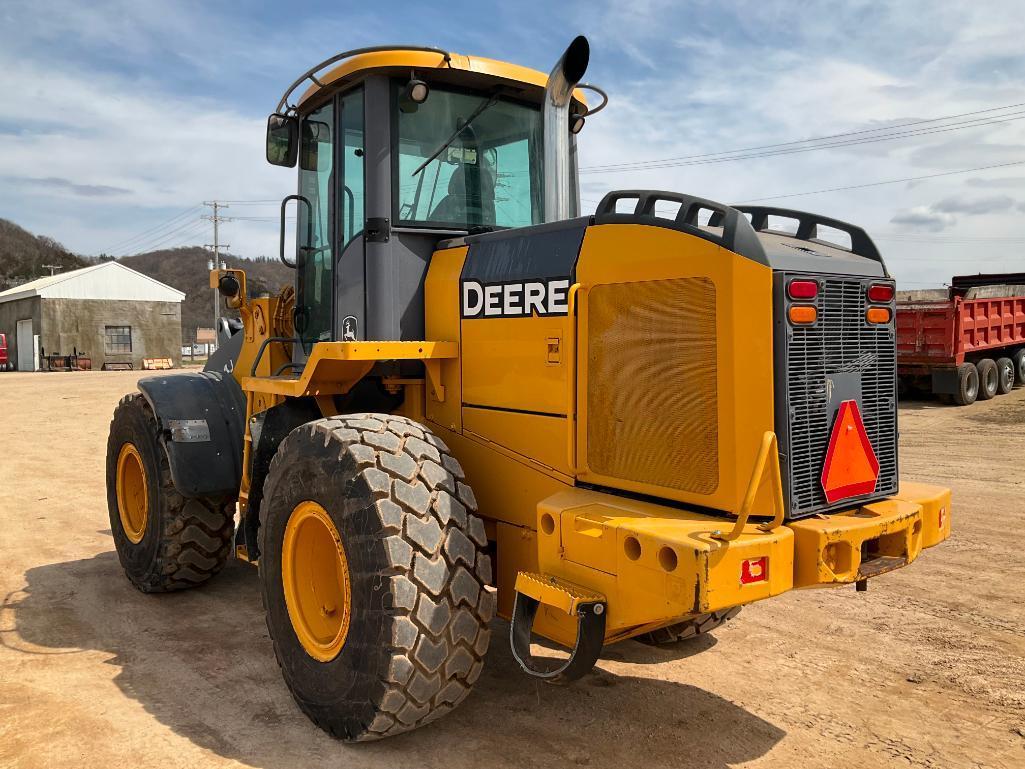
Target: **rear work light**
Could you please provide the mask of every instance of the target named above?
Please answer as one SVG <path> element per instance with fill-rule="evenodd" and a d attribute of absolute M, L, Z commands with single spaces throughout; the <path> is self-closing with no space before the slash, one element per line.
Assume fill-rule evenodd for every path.
<path fill-rule="evenodd" d="M 767 581 L 768 577 L 768 556 L 762 556 L 762 557 L 747 559 L 741 562 L 741 568 L 740 583 L 743 585 Z"/>
<path fill-rule="evenodd" d="M 813 299 L 817 296 L 818 290 L 818 285 L 816 281 L 812 280 L 795 279 L 790 281 L 788 285 L 788 294 L 791 299 Z"/>
<path fill-rule="evenodd" d="M 876 324 L 885 324 L 890 322 L 892 316 L 889 308 L 877 307 L 870 307 L 866 313 L 866 319 L 869 323 Z"/>
<path fill-rule="evenodd" d="M 883 303 L 888 303 L 892 301 L 894 297 L 894 286 L 887 284 L 872 284 L 868 290 L 867 295 L 870 302 Z"/>
<path fill-rule="evenodd" d="M 795 324 L 813 324 L 817 319 L 817 311 L 814 306 L 806 305 L 795 305 L 790 307 L 788 314 L 790 321 Z"/>

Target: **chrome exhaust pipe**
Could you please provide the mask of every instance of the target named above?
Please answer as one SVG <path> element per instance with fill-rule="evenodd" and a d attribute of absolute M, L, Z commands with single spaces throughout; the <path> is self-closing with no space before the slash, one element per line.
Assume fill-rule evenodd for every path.
<path fill-rule="evenodd" d="M 543 115 L 544 175 L 544 222 L 550 222 L 568 219 L 578 215 L 579 207 L 578 187 L 574 178 L 571 154 L 572 138 L 569 128 L 569 107 L 574 89 L 585 73 L 589 58 L 589 44 L 585 36 L 578 36 L 571 43 L 550 73 L 544 94 Z"/>

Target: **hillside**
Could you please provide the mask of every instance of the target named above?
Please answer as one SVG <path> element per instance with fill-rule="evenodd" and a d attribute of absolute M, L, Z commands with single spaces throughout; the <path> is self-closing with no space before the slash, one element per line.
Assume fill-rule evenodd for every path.
<path fill-rule="evenodd" d="M 63 245 L 49 237 L 34 235 L 8 220 L 0 219 L 0 291 L 39 277 L 50 274 L 50 268 L 43 265 L 54 265 L 59 267 L 58 272 L 86 266 L 88 261 L 68 251 Z"/>
<path fill-rule="evenodd" d="M 213 326 L 213 291 L 210 287 L 207 266 L 212 254 L 200 246 L 149 252 L 121 258 L 124 265 L 184 292 L 186 297 L 182 305 L 182 321 L 183 341 L 187 343 L 195 339 L 195 328 Z M 107 256 L 93 257 L 73 254 L 57 241 L 45 236 L 37 236 L 9 221 L 0 218 L 0 291 L 51 273 L 45 265 L 58 265 L 58 272 L 83 267 Z M 292 283 L 295 274 L 276 259 L 266 258 L 246 259 L 232 255 L 222 256 L 226 266 L 244 269 L 247 273 L 249 292 L 253 297 L 264 293 L 277 293 L 285 285 Z M 221 304 L 223 313 L 232 315 Z"/>
<path fill-rule="evenodd" d="M 195 328 L 200 327 L 211 327 L 213 322 L 213 290 L 209 286 L 208 260 L 212 257 L 209 251 L 198 246 L 165 250 L 161 250 L 125 257 L 119 260 L 124 265 L 184 292 L 186 297 L 182 304 L 183 341 L 187 343 L 195 339 Z M 250 296 L 258 296 L 264 293 L 276 293 L 294 280 L 294 273 L 277 259 L 264 258 L 246 259 L 227 254 L 221 258 L 227 267 L 245 269 Z M 224 308 L 222 303 L 222 315 L 236 315 Z"/>

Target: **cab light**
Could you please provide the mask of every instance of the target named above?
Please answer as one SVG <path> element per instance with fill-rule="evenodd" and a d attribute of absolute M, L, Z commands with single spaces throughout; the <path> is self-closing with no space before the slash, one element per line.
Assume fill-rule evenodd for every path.
<path fill-rule="evenodd" d="M 890 322 L 891 318 L 891 312 L 889 308 L 875 307 L 870 307 L 866 313 L 866 318 L 869 323 L 878 324 L 885 324 Z"/>
<path fill-rule="evenodd" d="M 791 322 L 795 324 L 809 324 L 814 323 L 817 319 L 817 311 L 814 306 L 806 305 L 795 305 L 790 307 L 788 315 Z"/>
<path fill-rule="evenodd" d="M 741 570 L 740 581 L 742 585 L 768 581 L 768 556 L 763 556 L 758 558 L 747 559 L 741 562 Z"/>
<path fill-rule="evenodd" d="M 869 287 L 867 294 L 869 301 L 881 303 L 888 303 L 892 301 L 894 297 L 894 286 L 887 284 L 874 284 Z"/>
<path fill-rule="evenodd" d="M 791 299 L 813 299 L 817 296 L 818 290 L 818 285 L 816 281 L 812 280 L 791 280 L 788 286 L 788 293 Z"/>

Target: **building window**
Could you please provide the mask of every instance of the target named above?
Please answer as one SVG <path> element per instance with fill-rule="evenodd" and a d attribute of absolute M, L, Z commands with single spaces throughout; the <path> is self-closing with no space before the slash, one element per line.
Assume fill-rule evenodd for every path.
<path fill-rule="evenodd" d="M 131 326 L 105 326 L 105 350 L 106 354 L 124 354 L 132 352 Z"/>

